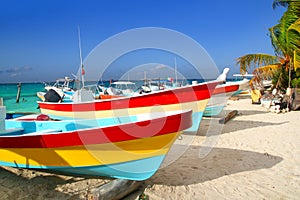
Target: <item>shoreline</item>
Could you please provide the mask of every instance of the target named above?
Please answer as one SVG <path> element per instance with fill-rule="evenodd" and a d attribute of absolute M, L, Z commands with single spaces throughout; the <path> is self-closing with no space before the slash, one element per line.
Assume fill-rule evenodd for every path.
<path fill-rule="evenodd" d="M 238 110 L 238 115 L 223 125 L 220 134 L 214 134 L 214 129 L 209 118 L 203 118 L 200 128 L 192 143 L 187 149 L 182 156 L 169 165 L 159 170 L 149 179 L 143 182 L 143 188 L 125 198 L 127 200 L 137 199 L 143 191 L 151 200 L 170 199 L 297 199 L 300 195 L 300 134 L 297 134 L 298 122 L 300 115 L 299 111 L 277 114 L 269 112 L 263 106 L 251 104 L 251 96 L 239 96 L 237 101 L 230 100 L 224 110 L 228 112 Z M 87 199 L 90 191 L 111 179 L 78 178 L 69 176 L 56 175 L 30 170 L 1 167 L 0 172 L 1 181 L 0 188 L 1 199 Z M 189 137 L 187 134 L 182 137 Z"/>

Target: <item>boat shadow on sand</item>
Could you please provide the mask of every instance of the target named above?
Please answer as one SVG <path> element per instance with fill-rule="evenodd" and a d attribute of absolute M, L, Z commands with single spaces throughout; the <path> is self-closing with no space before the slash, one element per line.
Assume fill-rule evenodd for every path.
<path fill-rule="evenodd" d="M 70 195 L 61 192 L 56 190 L 57 185 L 66 184 L 66 182 L 70 183 L 76 180 L 70 180 L 66 181 L 59 177 L 51 175 L 45 176 L 38 175 L 38 172 L 29 170 L 23 170 L 15 169 L 7 167 L 0 167 L 0 177 L 1 181 L 0 188 L 0 193 L 3 199 L 33 199 L 31 198 L 40 199 L 54 198 L 65 199 L 70 198 Z"/>
<path fill-rule="evenodd" d="M 270 113 L 266 110 L 258 110 L 260 111 L 256 110 L 238 110 L 238 116 L 242 116 L 255 115 L 263 114 Z M 227 110 L 225 111 L 224 112 L 224 116 L 231 111 L 232 110 Z"/>
<path fill-rule="evenodd" d="M 284 124 L 289 123 L 288 121 L 280 122 L 279 123 L 267 122 L 251 120 L 239 120 L 235 118 L 234 120 L 230 121 L 225 124 L 221 124 L 219 123 L 219 119 L 215 118 L 216 119 L 205 119 L 201 121 L 201 127 L 198 132 L 197 134 L 201 136 L 214 136 L 222 134 L 237 132 L 242 130 L 255 128 L 269 126 L 271 127 L 280 126 Z M 227 125 L 231 124 L 230 125 L 230 126 Z"/>
<path fill-rule="evenodd" d="M 198 135 L 203 136 L 213 136 L 226 133 L 253 128 L 266 126 L 279 125 L 283 124 L 288 122 L 275 123 L 252 120 L 238 120 L 238 118 L 242 116 L 257 115 L 264 114 L 268 113 L 268 111 L 238 110 L 237 116 L 233 116 L 233 119 L 231 119 L 225 124 L 220 123 L 220 121 L 225 119 L 226 115 L 226 114 L 231 112 L 231 110 L 223 110 L 222 113 L 217 116 L 208 117 L 204 117 L 201 121 L 200 128 L 198 131 Z M 227 126 L 227 124 L 231 124 L 231 126 Z M 236 124 L 237 126 L 234 125 Z"/>
<path fill-rule="evenodd" d="M 86 189 L 93 183 L 88 178 L 84 177 L 74 177 L 48 173 L 32 170 L 12 168 L 10 167 L 0 167 L 0 192 L 1 196 L 0 199 L 82 199 L 83 192 L 88 190 Z M 105 179 L 98 179 L 97 184 L 93 186 L 100 185 L 104 184 Z"/>
<path fill-rule="evenodd" d="M 281 157 L 264 153 L 234 149 L 222 148 L 213 148 L 205 158 L 199 158 L 199 146 L 191 145 L 187 151 L 177 160 L 164 168 L 158 170 L 156 174 L 145 182 L 146 186 L 157 184 L 172 186 L 182 186 L 192 184 L 202 183 L 225 176 L 247 171 L 254 171 L 256 170 L 270 168 L 277 164 L 283 160 Z"/>

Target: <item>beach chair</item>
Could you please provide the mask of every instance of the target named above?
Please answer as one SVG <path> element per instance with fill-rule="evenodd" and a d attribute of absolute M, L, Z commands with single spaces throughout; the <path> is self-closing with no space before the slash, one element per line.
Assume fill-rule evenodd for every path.
<path fill-rule="evenodd" d="M 259 90 L 254 90 L 256 89 L 252 90 L 251 89 L 251 94 L 252 104 L 260 104 L 261 103 L 260 100 L 262 96 L 261 91 Z"/>

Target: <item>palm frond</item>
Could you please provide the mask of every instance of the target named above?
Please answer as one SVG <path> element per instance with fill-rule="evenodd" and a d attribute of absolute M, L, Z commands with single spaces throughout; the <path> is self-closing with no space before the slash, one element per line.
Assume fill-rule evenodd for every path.
<path fill-rule="evenodd" d="M 262 79 L 272 79 L 275 73 L 282 68 L 282 64 L 280 63 L 276 63 L 278 64 L 273 64 L 264 66 L 254 69 L 253 74 L 255 74 Z"/>
<path fill-rule="evenodd" d="M 294 69 L 295 71 L 300 70 L 300 50 L 298 49 L 299 50 L 295 50 L 294 53 L 294 59 L 293 57 L 294 63 Z"/>
<path fill-rule="evenodd" d="M 273 9 L 275 9 L 279 6 L 282 6 L 288 8 L 290 6 L 300 7 L 299 5 L 300 1 L 300 0 L 274 0 L 273 5 L 272 4 Z"/>
<path fill-rule="evenodd" d="M 255 68 L 259 67 L 276 63 L 280 62 L 277 56 L 275 56 L 267 54 L 247 54 L 245 55 L 240 57 L 236 59 L 236 64 L 239 65 L 241 74 L 250 73 L 251 70 L 252 72 Z"/>
<path fill-rule="evenodd" d="M 264 80 L 273 80 L 273 79 L 279 71 L 281 71 L 282 66 L 279 62 L 278 64 L 274 64 L 265 66 L 258 68 L 256 68 L 253 72 L 256 78 L 254 80 L 257 85 L 263 85 L 262 82 Z"/>
<path fill-rule="evenodd" d="M 289 52 L 287 52 L 291 55 L 294 55 L 294 51 L 300 49 L 300 19 L 299 19 L 289 27 L 287 31 L 287 43 L 289 48 Z"/>
<path fill-rule="evenodd" d="M 274 0 L 273 4 L 273 8 L 280 6 L 287 8 L 280 20 L 278 24 L 274 26 L 269 29 L 271 42 L 275 52 L 275 56 L 270 55 L 266 54 L 248 54 L 240 57 L 236 59 L 236 64 L 240 66 L 240 71 L 242 74 L 251 71 L 252 68 L 255 75 L 255 81 L 259 82 L 261 80 L 268 79 L 272 79 L 275 86 L 279 89 L 283 90 L 290 86 L 290 80 L 295 78 L 295 75 L 300 75 L 300 14 L 300 0 Z M 294 71 L 289 73 L 290 66 L 294 66 Z"/>
<path fill-rule="evenodd" d="M 271 43 L 274 49 L 274 51 L 276 55 L 281 57 L 285 57 L 286 54 L 284 45 L 284 41 L 281 41 L 280 34 L 281 36 L 280 24 L 277 24 L 269 29 L 271 41 Z"/>
<path fill-rule="evenodd" d="M 288 62 L 289 58 L 293 56 L 293 51 L 295 48 L 295 44 L 299 43 L 298 37 L 295 37 L 297 32 L 299 33 L 298 28 L 298 22 L 300 15 L 300 0 L 275 0 L 273 4 L 273 8 L 275 6 L 282 6 L 287 7 L 287 10 L 283 15 L 280 20 L 278 24 L 269 29 L 271 41 L 274 48 L 275 52 L 276 55 L 285 57 Z"/>
<path fill-rule="evenodd" d="M 289 4 L 289 2 L 288 4 L 289 0 L 274 0 L 273 5 L 273 9 L 274 9 L 279 6 L 287 7 Z"/>

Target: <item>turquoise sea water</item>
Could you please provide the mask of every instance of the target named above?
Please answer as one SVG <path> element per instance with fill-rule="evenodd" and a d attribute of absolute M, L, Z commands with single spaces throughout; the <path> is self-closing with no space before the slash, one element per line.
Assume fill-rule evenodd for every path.
<path fill-rule="evenodd" d="M 16 103 L 16 100 L 18 88 L 18 83 L 13 83 L 11 84 L 0 84 L 0 98 L 3 98 L 4 104 L 6 108 L 7 113 L 20 112 L 30 112 L 39 113 L 39 109 L 37 109 L 38 105 L 37 102 L 39 99 L 36 94 L 36 93 L 40 91 L 44 91 L 45 84 L 41 83 L 22 83 L 21 86 L 21 91 L 20 96 L 19 103 Z"/>

